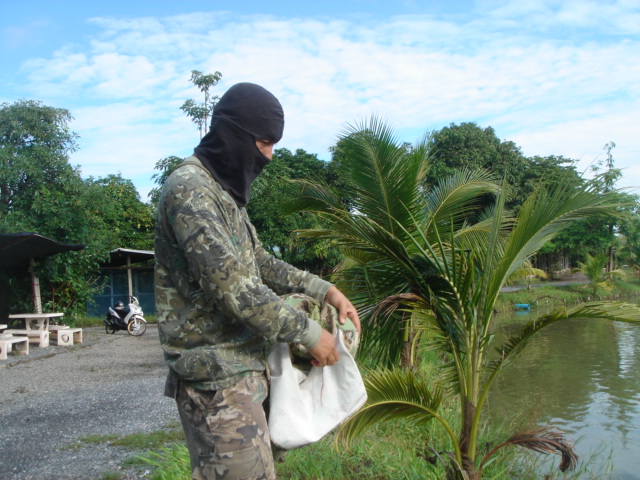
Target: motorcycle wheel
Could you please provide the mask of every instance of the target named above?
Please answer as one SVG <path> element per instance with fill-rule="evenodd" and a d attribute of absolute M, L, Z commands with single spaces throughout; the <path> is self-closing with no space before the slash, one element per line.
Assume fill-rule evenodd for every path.
<path fill-rule="evenodd" d="M 105 325 L 105 330 L 107 334 L 115 334 L 116 330 L 115 328 L 108 326 L 110 325 Z"/>
<path fill-rule="evenodd" d="M 144 334 L 146 330 L 146 323 L 135 318 L 128 323 L 127 330 L 130 335 L 136 336 L 140 336 Z"/>

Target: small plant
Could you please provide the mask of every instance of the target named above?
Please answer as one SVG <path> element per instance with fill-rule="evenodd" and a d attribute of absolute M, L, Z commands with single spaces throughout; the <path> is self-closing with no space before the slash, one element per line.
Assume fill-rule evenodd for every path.
<path fill-rule="evenodd" d="M 587 287 L 590 288 L 594 297 L 597 295 L 599 289 L 603 289 L 607 291 L 611 290 L 613 286 L 613 281 L 617 279 L 626 279 L 627 273 L 622 269 L 617 269 L 606 272 L 606 266 L 609 259 L 605 254 L 598 254 L 593 256 L 586 254 L 584 262 L 578 262 L 581 271 L 588 279 L 590 283 Z"/>
<path fill-rule="evenodd" d="M 137 459 L 144 464 L 156 467 L 150 478 L 153 480 L 189 480 L 191 477 L 190 459 L 188 449 L 184 443 L 176 442 L 166 446 L 162 447 L 157 451 L 150 451 L 143 455 L 136 456 Z"/>

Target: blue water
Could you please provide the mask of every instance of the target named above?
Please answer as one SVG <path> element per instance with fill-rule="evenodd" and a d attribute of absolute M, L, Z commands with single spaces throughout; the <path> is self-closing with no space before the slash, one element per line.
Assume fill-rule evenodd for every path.
<path fill-rule="evenodd" d="M 569 320 L 550 326 L 535 337 L 519 358 L 503 372 L 494 385 L 489 401 L 490 412 L 498 418 L 508 418 L 521 414 L 534 419 L 535 425 L 553 425 L 565 432 L 574 441 L 578 455 L 584 460 L 591 459 L 589 464 L 599 468 L 600 474 L 582 478 L 609 478 L 619 480 L 640 480 L 640 326 L 615 322 L 587 320 Z M 514 324 L 522 324 L 538 313 L 534 310 L 531 314 L 519 314 L 500 321 L 497 332 L 514 333 Z M 541 468 L 541 473 L 548 473 L 548 464 Z M 548 456 L 553 457 L 557 466 L 559 456 Z M 609 466 L 610 474 L 603 476 Z"/>

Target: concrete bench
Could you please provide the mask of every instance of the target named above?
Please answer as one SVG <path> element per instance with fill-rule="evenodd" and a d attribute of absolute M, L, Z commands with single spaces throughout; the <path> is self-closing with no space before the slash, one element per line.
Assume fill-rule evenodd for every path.
<path fill-rule="evenodd" d="M 39 330 L 17 329 L 9 329 L 4 331 L 5 334 L 11 334 L 15 336 L 24 336 L 29 339 L 29 341 L 35 340 L 39 342 L 38 347 L 44 348 L 49 346 L 49 330 Z"/>
<path fill-rule="evenodd" d="M 53 336 L 56 340 L 56 345 L 61 346 L 70 346 L 76 343 L 82 343 L 83 339 L 82 328 L 71 328 L 65 325 L 57 325 L 53 326 L 50 326 L 49 329 Z"/>
<path fill-rule="evenodd" d="M 28 338 L 23 336 L 15 337 L 9 334 L 0 335 L 0 360 L 6 360 L 9 353 L 15 345 L 17 351 L 21 355 L 29 355 L 29 343 Z"/>

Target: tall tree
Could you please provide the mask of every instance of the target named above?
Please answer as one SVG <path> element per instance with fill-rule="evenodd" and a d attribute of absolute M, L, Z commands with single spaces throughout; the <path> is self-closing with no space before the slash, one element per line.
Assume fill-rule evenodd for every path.
<path fill-rule="evenodd" d="M 209 125 L 209 120 L 219 97 L 211 94 L 211 88 L 218 84 L 222 77 L 221 73 L 217 71 L 212 74 L 204 74 L 197 70 L 192 70 L 190 81 L 195 86 L 204 94 L 204 101 L 199 103 L 192 99 L 186 100 L 180 108 L 187 114 L 198 127 L 201 139 L 205 134 Z"/>
<path fill-rule="evenodd" d="M 87 180 L 93 183 L 94 198 L 92 203 L 99 203 L 102 207 L 99 215 L 105 225 L 105 237 L 109 239 L 109 244 L 134 249 L 153 250 L 154 234 L 153 230 L 154 218 L 154 213 L 151 205 L 142 202 L 138 193 L 132 181 L 124 178 L 119 174 L 105 177 Z"/>
<path fill-rule="evenodd" d="M 426 181 L 427 185 L 435 185 L 440 179 L 445 178 L 462 168 L 471 169 L 483 169 L 506 177 L 507 183 L 507 207 L 513 209 L 520 205 L 524 199 L 522 188 L 523 178 L 529 166 L 529 162 L 522 154 L 519 147 L 511 141 L 501 141 L 496 135 L 492 127 L 482 128 L 472 121 L 458 125 L 452 124 L 432 134 L 430 141 L 430 154 L 432 159 Z M 491 200 L 487 197 L 486 201 L 490 204 Z"/>
<path fill-rule="evenodd" d="M 613 158 L 612 151 L 616 145 L 614 142 L 608 142 L 603 148 L 606 152 L 606 157 L 604 161 L 600 161 L 593 165 L 592 169 L 596 174 L 600 173 L 602 188 L 604 192 L 608 192 L 614 189 L 617 181 L 622 175 L 622 171 L 615 167 L 615 163 Z M 606 267 L 608 271 L 613 271 L 615 267 L 614 247 L 615 231 L 616 224 L 615 219 L 609 217 L 608 228 L 609 239 L 608 252 L 609 259 Z M 604 171 L 600 171 L 604 165 Z"/>
<path fill-rule="evenodd" d="M 68 110 L 45 106 L 40 102 L 29 100 L 21 100 L 12 104 L 4 103 L 0 106 L 0 215 L 7 216 L 11 214 L 19 215 L 21 211 L 28 211 L 35 199 L 39 190 L 44 186 L 54 188 L 67 179 L 74 176 L 75 172 L 68 162 L 68 155 L 77 150 L 77 134 L 69 130 L 68 123 L 72 118 Z"/>
<path fill-rule="evenodd" d="M 627 194 L 627 201 L 624 202 L 628 205 L 629 219 L 620 224 L 617 238 L 618 244 L 616 250 L 616 254 L 624 264 L 629 266 L 640 265 L 640 196 L 636 195 Z"/>
<path fill-rule="evenodd" d="M 211 89 L 218 84 L 222 77 L 221 73 L 217 71 L 215 73 L 205 74 L 197 70 L 192 70 L 190 79 L 191 83 L 199 89 L 203 94 L 204 98 L 202 102 L 198 102 L 193 99 L 186 100 L 180 108 L 197 125 L 200 135 L 200 140 L 206 134 L 212 114 L 219 97 L 212 95 Z M 149 199 L 155 210 L 162 186 L 168 177 L 184 159 L 173 155 L 159 160 L 153 168 L 161 173 L 154 174 L 152 178 L 158 186 L 151 190 L 149 194 Z"/>

